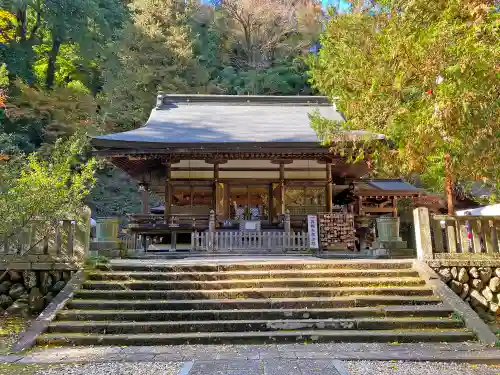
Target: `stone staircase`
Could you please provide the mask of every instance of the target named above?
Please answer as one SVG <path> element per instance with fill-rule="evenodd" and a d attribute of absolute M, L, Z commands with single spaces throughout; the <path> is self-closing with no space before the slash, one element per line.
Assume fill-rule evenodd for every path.
<path fill-rule="evenodd" d="M 319 342 L 446 342 L 474 340 L 474 336 L 448 306 L 444 305 L 412 267 L 411 261 L 356 261 L 302 260 L 219 263 L 208 260 L 190 264 L 178 262 L 140 262 L 110 266 L 102 265 L 96 270 L 86 272 L 86 281 L 64 310 L 60 311 L 46 333 L 38 337 L 38 344 L 95 345 L 148 345 L 234 343 Z"/>

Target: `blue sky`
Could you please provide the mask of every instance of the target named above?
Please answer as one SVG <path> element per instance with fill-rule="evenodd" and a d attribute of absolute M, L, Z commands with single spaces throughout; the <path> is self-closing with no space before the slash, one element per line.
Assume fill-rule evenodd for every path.
<path fill-rule="evenodd" d="M 341 10 L 347 10 L 347 4 L 345 1 L 341 0 L 322 0 L 322 5 L 325 7 L 332 5 L 339 6 Z"/>

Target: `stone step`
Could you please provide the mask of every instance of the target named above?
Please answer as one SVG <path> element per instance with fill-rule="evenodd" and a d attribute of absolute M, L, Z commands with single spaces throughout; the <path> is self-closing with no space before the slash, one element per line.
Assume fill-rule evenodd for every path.
<path fill-rule="evenodd" d="M 219 299 L 179 300 L 152 299 L 148 300 L 115 300 L 111 298 L 101 299 L 72 299 L 67 305 L 68 309 L 113 310 L 219 310 L 244 309 L 297 309 L 363 307 L 375 306 L 406 305 L 435 305 L 443 302 L 436 296 L 402 296 L 398 295 L 387 296 L 366 295 L 368 296 L 351 296 L 324 298 L 271 298 L 265 299 L 261 298 L 255 299 L 251 298 L 245 299 Z"/>
<path fill-rule="evenodd" d="M 241 344 L 287 342 L 309 343 L 314 342 L 434 342 L 460 342 L 472 340 L 476 337 L 473 333 L 465 329 L 438 329 L 436 330 L 375 330 L 371 331 L 363 330 L 300 330 L 265 332 L 219 332 L 185 333 L 153 334 L 93 334 L 71 333 L 47 333 L 39 336 L 36 342 L 40 345 L 116 345 L 120 346 L 139 345 L 209 344 Z"/>
<path fill-rule="evenodd" d="M 334 319 L 364 317 L 396 317 L 400 316 L 409 317 L 418 317 L 441 318 L 448 317 L 452 314 L 453 310 L 443 305 L 412 305 L 407 306 L 365 307 L 309 309 L 250 309 L 228 310 L 130 310 L 61 310 L 56 317 L 58 321 L 158 321 L 203 320 L 228 320 L 269 319 L 273 320 L 280 319 Z"/>
<path fill-rule="evenodd" d="M 335 287 L 383 287 L 414 286 L 425 285 L 425 281 L 417 277 L 385 278 L 380 277 L 364 278 L 345 278 L 341 279 L 333 278 L 275 279 L 257 279 L 239 280 L 235 279 L 211 281 L 176 280 L 170 281 L 144 280 L 116 281 L 88 281 L 83 284 L 83 288 L 89 290 L 201 290 L 255 288 L 266 288 L 270 287 L 279 288 Z"/>
<path fill-rule="evenodd" d="M 269 270 L 282 270 L 343 269 L 363 270 L 372 269 L 404 269 L 408 270 L 412 269 L 413 265 L 411 261 L 403 260 L 394 261 L 388 260 L 351 261 L 341 260 L 336 261 L 326 260 L 315 261 L 307 260 L 279 261 L 269 261 L 255 262 L 235 261 L 228 263 L 215 262 L 211 263 L 207 259 L 205 264 L 195 263 L 179 263 L 152 261 L 139 261 L 133 262 L 129 261 L 125 263 L 116 262 L 112 264 L 100 264 L 96 267 L 103 271 L 128 271 L 163 272 L 213 272 L 222 271 Z"/>
<path fill-rule="evenodd" d="M 325 330 L 384 330 L 407 329 L 449 329 L 462 327 L 461 321 L 451 319 L 411 318 L 360 318 L 358 319 L 310 319 L 288 320 L 231 320 L 221 321 L 217 320 L 209 321 L 177 321 L 173 322 L 163 321 L 129 322 L 104 322 L 92 321 L 84 322 L 78 321 L 56 322 L 49 325 L 48 332 L 53 333 L 96 333 L 100 334 L 151 333 L 212 332 L 276 331 L 304 329 Z"/>
<path fill-rule="evenodd" d="M 143 299 L 172 299 L 176 300 L 193 299 L 228 299 L 251 298 L 290 298 L 313 297 L 359 296 L 364 295 L 386 295 L 409 296 L 431 296 L 433 293 L 432 289 L 427 286 L 410 286 L 408 287 L 335 287 L 330 288 L 326 287 L 296 288 L 293 289 L 285 287 L 281 288 L 250 288 L 207 290 L 87 290 L 83 289 L 75 293 L 75 297 L 81 299 L 133 299 L 138 300 Z"/>
<path fill-rule="evenodd" d="M 86 273 L 87 280 L 119 280 L 123 281 L 130 280 L 196 280 L 203 281 L 235 279 L 239 280 L 248 279 L 266 279 L 270 278 L 275 279 L 298 278 L 320 278 L 324 277 L 337 278 L 370 277 L 419 277 L 418 272 L 411 269 L 348 269 L 311 269 L 307 270 L 301 269 L 292 269 L 290 270 L 270 270 L 232 271 L 210 272 L 158 272 L 126 271 L 100 272 L 90 271 Z"/>

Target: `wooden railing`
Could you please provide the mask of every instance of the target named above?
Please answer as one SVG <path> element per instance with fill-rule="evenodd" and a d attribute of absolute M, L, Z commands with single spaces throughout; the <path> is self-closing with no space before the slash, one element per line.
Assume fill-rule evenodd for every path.
<path fill-rule="evenodd" d="M 131 235 L 127 235 L 119 237 L 118 239 L 121 249 L 128 250 L 134 250 L 143 249 L 144 247 L 144 241 L 146 241 L 145 245 L 147 249 L 152 242 L 152 241 L 150 237 L 133 234 Z"/>
<path fill-rule="evenodd" d="M 90 209 L 86 208 L 79 217 L 74 220 L 68 219 L 59 220 L 52 223 L 36 220 L 31 221 L 28 225 L 24 226 L 18 233 L 4 237 L 0 244 L 0 256 L 5 254 L 26 255 L 50 255 L 63 258 L 71 258 L 74 260 L 84 260 L 88 253 L 90 240 Z"/>
<path fill-rule="evenodd" d="M 161 214 L 128 214 L 127 216 L 129 220 L 128 228 L 136 232 L 146 232 L 157 229 L 159 230 L 171 228 L 194 229 L 204 229 L 208 228 L 209 214 L 171 214 L 166 218 Z"/>
<path fill-rule="evenodd" d="M 427 208 L 418 208 L 414 210 L 414 220 L 417 248 L 417 252 L 419 259 L 436 259 L 443 258 L 482 257 L 500 258 L 500 216 L 463 216 L 429 215 Z"/>
<path fill-rule="evenodd" d="M 300 251 L 309 250 L 308 234 L 304 232 L 260 232 L 230 231 L 208 232 L 193 232 L 191 236 L 191 250 L 220 252 L 221 251 L 244 250 L 266 250 L 270 251 L 274 250 L 283 251 Z"/>
<path fill-rule="evenodd" d="M 315 214 L 321 213 L 322 212 L 326 212 L 326 206 L 316 205 L 303 205 L 301 206 L 288 206 L 287 209 L 292 216 L 296 215 L 300 215 L 304 216 L 310 214 L 310 215 Z"/>

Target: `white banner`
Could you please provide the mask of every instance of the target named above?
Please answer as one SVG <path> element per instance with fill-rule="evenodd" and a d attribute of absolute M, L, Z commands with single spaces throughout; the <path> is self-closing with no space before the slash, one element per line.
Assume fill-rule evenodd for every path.
<path fill-rule="evenodd" d="M 315 215 L 307 215 L 308 223 L 309 246 L 312 249 L 319 249 L 318 236 L 317 216 Z"/>

